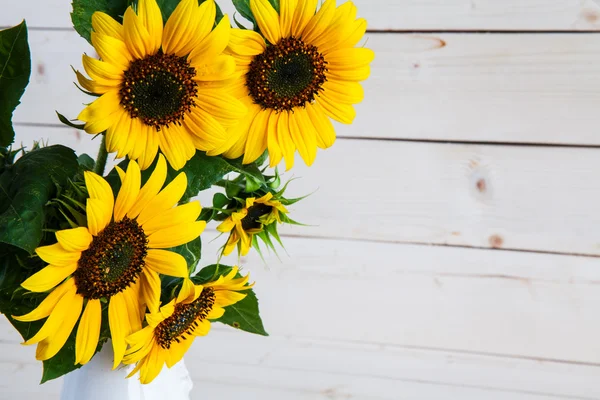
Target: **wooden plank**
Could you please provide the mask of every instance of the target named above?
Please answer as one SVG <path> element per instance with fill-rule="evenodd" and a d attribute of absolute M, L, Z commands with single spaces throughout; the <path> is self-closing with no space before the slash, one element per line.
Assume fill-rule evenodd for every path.
<path fill-rule="evenodd" d="M 294 235 L 395 242 L 405 242 L 600 255 L 600 215 L 597 208 L 600 190 L 596 172 L 600 169 L 600 149 L 395 142 L 358 140 L 339 140 L 331 149 L 320 152 L 313 167 L 307 168 L 298 157 L 294 169 L 283 178 L 302 177 L 290 185 L 290 197 L 316 192 L 291 209 L 293 218 L 310 226 L 284 228 L 283 232 Z M 18 127 L 18 138 L 35 138 L 42 134 L 57 140 L 60 134 L 71 129 Z M 96 154 L 98 143 L 85 134 L 76 150 Z M 204 202 L 210 201 L 210 195 L 201 197 Z"/>
<path fill-rule="evenodd" d="M 272 337 L 266 338 L 245 334 L 217 324 L 210 335 L 195 342 L 185 360 L 195 385 L 193 394 L 202 393 L 204 398 L 237 399 L 240 392 L 244 390 L 249 398 L 300 399 L 307 397 L 321 399 L 354 397 L 362 399 L 397 399 L 396 393 L 407 392 L 419 399 L 437 399 L 445 391 L 471 399 L 480 393 L 480 398 L 507 399 L 594 399 L 600 395 L 596 383 L 600 369 L 595 367 L 526 360 L 514 360 L 478 355 L 467 355 L 450 352 L 384 348 L 375 346 L 348 343 L 340 344 L 296 338 Z M 42 365 L 34 360 L 34 347 L 23 347 L 13 343 L 0 343 L 2 350 L 0 388 L 3 393 L 15 391 L 24 399 L 35 394 L 59 394 L 60 380 L 41 386 L 37 386 Z"/>
<path fill-rule="evenodd" d="M 536 30 L 598 30 L 600 26 L 600 5 L 594 0 L 431 0 L 426 2 L 418 0 L 353 0 L 359 10 L 359 16 L 367 19 L 371 30 L 517 30 L 521 31 Z M 12 5 L 9 11 L 0 15 L 0 26 L 14 25 L 23 18 L 27 19 L 28 24 L 33 27 L 54 27 L 67 28 L 72 27 L 70 17 L 71 7 L 69 2 L 61 0 L 49 0 L 39 3 L 34 0 L 23 0 Z M 218 1 L 225 13 L 233 14 L 234 10 L 230 1 Z"/>
<path fill-rule="evenodd" d="M 561 360 L 566 362 L 600 364 L 600 345 L 596 339 L 600 334 L 597 312 L 600 302 L 598 259 L 591 258 L 528 253 L 331 240 L 286 238 L 288 256 L 282 253 L 280 263 L 271 255 L 266 268 L 256 253 L 241 261 L 256 282 L 256 291 L 261 301 L 261 312 L 269 333 L 275 337 L 290 337 L 320 340 L 326 343 L 360 344 L 391 352 L 409 349 L 434 349 L 476 355 L 493 355 L 504 356 L 514 360 L 526 358 L 537 361 Z M 216 250 L 224 238 L 213 242 L 214 232 L 204 234 L 203 266 L 216 262 Z M 18 342 L 16 334 L 5 324 L 0 339 Z M 233 256 L 222 261 L 233 265 L 237 259 Z"/>
<path fill-rule="evenodd" d="M 358 114 L 354 125 L 337 127 L 338 136 L 455 141 L 588 144 L 600 145 L 599 125 L 600 81 L 596 67 L 600 62 L 600 35 L 591 34 L 519 35 L 499 35 L 449 34 L 438 35 L 372 34 L 367 44 L 376 51 L 377 57 L 373 64 L 372 77 L 364 83 L 366 95 L 364 102 L 357 106 Z M 81 70 L 81 54 L 94 51 L 73 32 L 33 31 L 30 36 L 32 48 L 33 72 L 31 83 L 24 96 L 22 105 L 16 110 L 14 120 L 18 123 L 58 124 L 54 109 L 74 119 L 86 103 L 93 99 L 78 91 L 72 84 L 74 77 L 70 65 Z"/>

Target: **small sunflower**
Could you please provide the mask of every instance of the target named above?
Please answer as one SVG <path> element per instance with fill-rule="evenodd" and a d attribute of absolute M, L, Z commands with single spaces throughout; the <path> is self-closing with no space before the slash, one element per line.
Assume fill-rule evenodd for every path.
<path fill-rule="evenodd" d="M 198 6 L 198 0 L 181 0 L 164 26 L 161 12 L 155 0 L 139 0 L 136 13 L 131 6 L 125 11 L 122 25 L 103 12 L 93 13 L 91 41 L 101 60 L 83 55 L 83 66 L 91 80 L 77 72 L 77 78 L 84 89 L 101 96 L 79 114 L 78 119 L 85 122 L 85 130 L 92 135 L 106 131 L 106 147 L 108 152 L 116 152 L 119 158 L 127 155 L 145 169 L 153 162 L 159 148 L 173 168 L 179 170 L 195 153 L 196 149 L 204 151 L 229 142 L 225 128 L 234 125 L 246 112 L 245 107 L 229 93 L 226 82 L 235 75 L 234 57 L 222 54 L 228 43 L 231 29 L 229 20 L 226 15 L 214 29 L 216 6 L 214 0 L 207 0 Z"/>
<path fill-rule="evenodd" d="M 209 320 L 220 318 L 225 312 L 224 308 L 236 303 L 245 298 L 247 294 L 237 292 L 249 289 L 254 285 L 246 285 L 250 276 L 235 278 L 239 268 L 235 267 L 225 276 L 221 276 L 215 281 L 201 285 L 194 285 L 189 278 L 185 280 L 178 297 L 155 312 L 146 314 L 147 327 L 129 336 L 126 341 L 130 346 L 123 360 L 125 364 L 137 364 L 134 370 L 130 373 L 129 378 L 140 370 L 140 381 L 144 384 L 150 383 L 160 372 L 165 363 L 170 368 L 181 360 L 197 336 L 205 336 L 209 332 L 211 324 Z"/>
<path fill-rule="evenodd" d="M 284 205 L 278 200 L 273 200 L 273 195 L 269 193 L 259 198 L 250 197 L 245 200 L 245 207 L 240 210 L 233 213 L 217 227 L 217 230 L 224 233 L 231 232 L 222 254 L 226 256 L 231 253 L 236 246 L 239 246 L 241 255 L 246 255 L 253 243 L 253 236 L 262 232 L 264 227 L 276 222 L 282 223 L 280 213 L 286 213 L 288 212 Z"/>
<path fill-rule="evenodd" d="M 76 337 L 76 363 L 85 364 L 92 358 L 97 347 L 102 319 L 102 302 L 108 302 L 108 319 L 114 352 L 114 368 L 120 363 L 126 350 L 125 337 L 140 329 L 143 318 L 141 306 L 147 305 L 151 311 L 158 311 L 161 285 L 159 274 L 181 277 L 188 277 L 187 264 L 183 256 L 165 249 L 184 244 L 198 237 L 205 227 L 205 222 L 196 222 L 202 207 L 196 202 L 174 207 L 186 190 L 187 180 L 185 173 L 181 173 L 161 191 L 167 174 L 167 166 L 163 156 L 159 156 L 158 166 L 142 188 L 140 166 L 134 161 L 130 162 L 126 173 L 118 169 L 123 184 L 115 200 L 112 189 L 103 178 L 91 172 L 85 172 L 85 183 L 90 196 L 86 204 L 87 226 L 63 230 L 56 232 L 57 244 L 36 248 L 36 254 L 49 265 L 23 282 L 22 287 L 33 292 L 51 291 L 38 307 L 28 314 L 14 318 L 20 321 L 30 322 L 48 317 L 41 329 L 23 344 L 38 344 L 36 354 L 37 360 L 46 360 L 57 354 L 67 340 L 81 315 Z"/>
<path fill-rule="evenodd" d="M 353 105 L 362 101 L 364 96 L 363 90 L 359 82 L 368 78 L 374 54 L 370 49 L 354 47 L 366 32 L 366 20 L 356 18 L 357 9 L 351 1 L 336 8 L 335 0 L 326 0 L 317 12 L 317 0 L 281 0 L 279 15 L 268 0 L 250 0 L 250 6 L 260 32 L 236 29 L 232 30 L 228 52 L 236 58 L 239 73 L 244 75 L 245 80 L 236 83 L 235 94 L 248 107 L 248 115 L 235 126 L 229 129 L 230 135 L 237 140 L 231 147 L 224 146 L 210 150 L 209 154 L 223 154 L 231 159 L 244 155 L 243 163 L 253 162 L 268 148 L 271 168 L 285 158 L 287 170 L 293 166 L 296 149 L 308 166 L 315 160 L 317 148 L 327 149 L 335 142 L 335 133 L 330 118 L 345 124 L 351 123 L 356 115 Z"/>

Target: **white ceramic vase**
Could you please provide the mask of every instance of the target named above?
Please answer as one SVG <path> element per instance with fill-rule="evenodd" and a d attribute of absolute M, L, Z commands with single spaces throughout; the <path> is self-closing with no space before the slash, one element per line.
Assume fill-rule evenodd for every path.
<path fill-rule="evenodd" d="M 162 400 L 166 399 L 173 400 L 190 400 L 189 394 L 193 386 L 193 383 L 183 360 L 170 369 L 165 365 L 156 379 L 149 384 L 143 386 L 139 381 L 137 375 L 128 379 L 126 377 L 134 366 L 121 367 L 112 371 L 113 357 L 111 342 L 104 344 L 102 351 L 96 354 L 89 363 L 65 376 L 60 400 Z"/>

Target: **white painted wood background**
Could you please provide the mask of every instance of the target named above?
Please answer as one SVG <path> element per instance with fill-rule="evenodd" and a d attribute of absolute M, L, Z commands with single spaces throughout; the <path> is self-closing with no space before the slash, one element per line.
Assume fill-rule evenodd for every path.
<path fill-rule="evenodd" d="M 406 399 L 515 400 L 600 399 L 600 33 L 600 3 L 594 0 L 356 0 L 360 14 L 369 20 L 368 44 L 377 54 L 355 125 L 338 127 L 339 140 L 332 149 L 321 153 L 310 170 L 297 161 L 293 194 L 316 193 L 293 208 L 293 217 L 311 226 L 284 229 L 288 255 L 267 257 L 268 267 L 255 254 L 242 261 L 254 277 L 269 338 L 256 337 L 217 325 L 209 337 L 197 341 L 186 359 L 196 386 L 192 399 L 389 400 Z M 73 118 L 88 99 L 67 83 L 74 81 L 70 66 L 81 68 L 81 52 L 92 50 L 70 29 L 69 0 L 20 0 L 0 16 L 0 27 L 28 19 L 33 63 L 32 81 L 15 116 L 19 143 L 41 138 L 70 145 L 80 151 L 94 154 L 99 143 L 57 123 L 54 108 Z M 60 380 L 38 387 L 41 367 L 34 359 L 34 348 L 19 346 L 18 336 L 3 319 L 0 325 L 0 399 L 58 399 Z M 221 242 L 204 245 L 207 263 Z M 207 240 L 215 236 L 214 229 L 206 233 Z"/>

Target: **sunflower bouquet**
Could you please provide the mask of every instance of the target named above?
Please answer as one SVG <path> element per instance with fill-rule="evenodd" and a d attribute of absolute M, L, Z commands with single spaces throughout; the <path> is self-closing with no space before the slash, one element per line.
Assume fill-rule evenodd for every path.
<path fill-rule="evenodd" d="M 350 1 L 336 7 L 335 0 L 325 0 L 319 7 L 317 0 L 232 0 L 237 11 L 232 21 L 213 0 L 73 0 L 72 22 L 76 31 L 92 45 L 98 56 L 82 55 L 82 71 L 75 69 L 76 86 L 91 98 L 74 120 L 58 114 L 62 123 L 83 130 L 100 143 L 97 159 L 60 145 L 15 148 L 11 116 L 28 83 L 31 67 L 25 22 L 0 32 L 0 275 L 0 310 L 23 337 L 25 346 L 36 344 L 36 358 L 44 363 L 42 382 L 64 375 L 88 363 L 103 346 L 111 346 L 114 356 L 113 368 L 131 364 L 131 374 L 145 384 L 156 378 L 164 366 L 169 368 L 180 361 L 196 337 L 208 335 L 212 322 L 220 322 L 250 333 L 265 335 L 253 283 L 240 267 L 221 264 L 219 259 L 237 250 L 240 255 L 281 244 L 278 225 L 297 223 L 289 217 L 288 207 L 301 199 L 288 199 L 277 167 L 284 161 L 286 171 L 292 169 L 296 152 L 309 167 L 315 161 L 317 150 L 333 146 L 336 137 L 332 121 L 350 124 L 356 115 L 353 105 L 364 99 L 360 82 L 369 76 L 373 52 L 359 44 L 366 31 L 366 20 L 356 18 L 357 9 Z M 201 255 L 201 238 L 209 222 L 222 234 L 222 247 L 209 263 Z M 196 196 L 204 190 L 213 194 L 211 207 L 202 208 Z M 122 161 L 106 172 L 109 152 Z"/>

